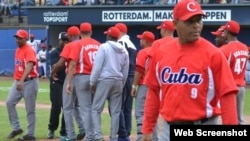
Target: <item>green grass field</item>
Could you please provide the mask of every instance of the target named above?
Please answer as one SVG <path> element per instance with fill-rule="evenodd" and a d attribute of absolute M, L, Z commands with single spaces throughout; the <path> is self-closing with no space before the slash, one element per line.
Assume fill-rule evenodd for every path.
<path fill-rule="evenodd" d="M 46 138 L 48 129 L 49 113 L 50 110 L 45 108 L 41 109 L 42 108 L 37 108 L 37 112 L 36 133 L 36 137 L 40 139 L 42 139 Z M 9 123 L 8 116 L 5 105 L 0 105 L 0 136 L 0 141 L 13 141 L 11 140 L 7 140 L 6 137 L 11 131 L 10 125 Z M 49 97 L 49 83 L 46 81 L 40 81 L 39 91 L 37 99 L 37 103 L 40 104 L 50 104 Z M 1 78 L 0 85 L 0 101 L 5 101 L 8 95 L 9 89 L 11 86 L 13 82 L 12 80 L 4 80 L 4 82 Z M 110 126 L 110 118 L 108 114 L 103 112 L 102 117 L 102 130 L 104 135 L 108 135 L 109 134 Z M 26 130 L 27 123 L 26 120 L 25 109 L 21 107 L 17 107 L 20 121 L 23 129 Z M 250 89 L 247 89 L 245 100 L 245 107 L 244 111 L 246 115 L 250 115 Z M 132 134 L 136 134 L 136 129 L 135 118 L 133 115 L 133 127 Z M 59 136 L 59 131 L 57 131 L 55 136 Z M 78 131 L 77 129 L 76 127 L 76 131 Z M 107 103 L 106 106 L 107 108 Z"/>

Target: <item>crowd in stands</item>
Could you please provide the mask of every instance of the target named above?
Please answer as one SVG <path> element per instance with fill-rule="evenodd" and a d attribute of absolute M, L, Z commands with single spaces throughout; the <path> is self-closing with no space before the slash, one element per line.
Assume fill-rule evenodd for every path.
<path fill-rule="evenodd" d="M 7 15 L 12 16 L 18 13 L 19 5 L 22 7 L 23 6 L 74 6 L 88 5 L 86 6 L 95 5 L 153 5 L 172 5 L 176 4 L 179 0 L 0 0 L 0 15 Z M 250 0 L 196 0 L 203 4 L 240 4 L 249 3 L 250 5 Z M 25 8 L 22 8 L 20 12 L 25 14 Z"/>

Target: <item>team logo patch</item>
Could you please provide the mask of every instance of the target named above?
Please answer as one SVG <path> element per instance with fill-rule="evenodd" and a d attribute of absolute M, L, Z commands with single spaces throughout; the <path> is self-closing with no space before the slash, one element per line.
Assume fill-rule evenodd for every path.
<path fill-rule="evenodd" d="M 181 68 L 179 72 L 172 72 L 172 71 L 171 67 L 167 67 L 163 68 L 161 72 L 160 77 L 161 82 L 167 84 L 165 83 L 170 84 L 184 84 L 197 85 L 201 84 L 203 80 L 202 78 L 202 74 L 196 73 L 187 73 L 186 68 Z"/>

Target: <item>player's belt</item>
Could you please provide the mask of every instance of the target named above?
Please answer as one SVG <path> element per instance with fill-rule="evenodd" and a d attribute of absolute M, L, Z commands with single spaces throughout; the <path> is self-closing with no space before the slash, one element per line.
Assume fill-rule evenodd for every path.
<path fill-rule="evenodd" d="M 168 122 L 168 124 L 173 125 L 197 125 L 202 124 L 206 122 L 210 119 L 212 118 L 204 118 L 204 119 L 193 121 L 178 121 Z"/>
<path fill-rule="evenodd" d="M 28 77 L 30 78 L 26 78 L 24 81 L 24 82 L 35 79 L 36 78 L 38 77 Z M 20 79 L 16 80 L 19 81 L 20 81 Z"/>

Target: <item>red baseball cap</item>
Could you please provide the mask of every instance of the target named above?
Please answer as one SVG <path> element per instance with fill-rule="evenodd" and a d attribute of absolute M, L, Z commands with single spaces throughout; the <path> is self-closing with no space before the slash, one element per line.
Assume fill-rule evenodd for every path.
<path fill-rule="evenodd" d="M 166 20 L 162 21 L 162 22 L 160 26 L 157 26 L 157 29 L 159 29 L 163 28 L 167 30 L 174 31 L 175 29 L 173 22 L 169 20 Z"/>
<path fill-rule="evenodd" d="M 28 32 L 26 30 L 22 29 L 21 29 L 19 30 L 18 30 L 14 36 L 15 37 L 23 38 L 28 39 Z"/>
<path fill-rule="evenodd" d="M 215 32 L 212 32 L 210 33 L 216 36 L 221 36 L 225 29 L 225 26 L 223 25 L 219 27 Z"/>
<path fill-rule="evenodd" d="M 137 35 L 137 38 L 145 40 L 149 42 L 153 42 L 155 39 L 155 37 L 153 33 L 149 31 L 144 31 L 141 35 Z"/>
<path fill-rule="evenodd" d="M 227 30 L 233 33 L 238 34 L 240 30 L 240 26 L 238 22 L 231 20 L 232 21 L 228 21 L 225 25 L 225 30 Z"/>
<path fill-rule="evenodd" d="M 118 23 L 114 26 L 117 27 L 120 31 L 121 32 L 127 33 L 128 29 L 127 31 L 127 25 L 123 23 Z"/>
<path fill-rule="evenodd" d="M 91 32 L 92 30 L 92 25 L 90 23 L 86 22 L 82 23 L 80 25 L 80 31 L 85 32 Z"/>
<path fill-rule="evenodd" d="M 80 31 L 78 27 L 76 26 L 72 26 L 68 28 L 67 31 L 67 35 L 80 35 Z"/>
<path fill-rule="evenodd" d="M 118 38 L 120 37 L 120 31 L 117 27 L 113 26 L 111 27 L 106 31 L 103 33 L 109 35 L 113 37 Z"/>
<path fill-rule="evenodd" d="M 176 4 L 173 10 L 173 16 L 175 20 L 178 20 L 185 21 L 192 17 L 193 16 L 197 15 L 206 16 L 203 12 L 199 3 L 195 0 L 182 0 Z"/>
<path fill-rule="evenodd" d="M 46 48 L 46 44 L 42 43 L 41 42 L 41 46 L 40 44 L 41 48 Z"/>

